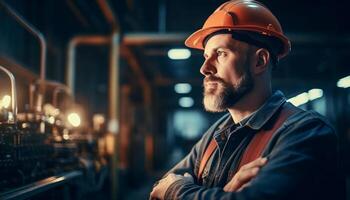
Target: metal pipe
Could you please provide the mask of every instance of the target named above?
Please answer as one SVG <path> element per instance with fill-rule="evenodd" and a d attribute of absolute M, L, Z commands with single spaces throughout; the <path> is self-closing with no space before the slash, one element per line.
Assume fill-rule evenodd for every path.
<path fill-rule="evenodd" d="M 44 85 L 47 86 L 51 86 L 55 87 L 54 91 L 53 92 L 52 102 L 53 106 L 56 106 L 57 104 L 57 99 L 58 93 L 62 92 L 63 91 L 70 96 L 71 96 L 71 92 L 70 88 L 63 84 L 59 82 L 47 80 L 45 80 Z M 29 104 L 31 109 L 33 107 L 33 103 L 34 95 L 36 89 L 36 85 L 40 84 L 40 80 L 36 80 L 36 81 L 30 84 L 29 87 Z"/>
<path fill-rule="evenodd" d="M 71 98 L 72 94 L 70 88 L 66 85 L 59 82 L 53 81 L 49 81 L 48 79 L 45 83 L 45 85 L 56 87 L 55 88 L 53 92 L 52 101 L 53 106 L 56 107 L 57 107 L 58 102 L 57 104 L 58 94 L 61 92 L 65 92 L 65 94 L 69 95 Z"/>
<path fill-rule="evenodd" d="M 76 65 L 75 61 L 76 57 L 76 50 L 79 45 L 101 45 L 110 44 L 110 55 L 109 78 L 109 90 L 108 94 L 109 94 L 108 100 L 109 104 L 108 108 L 109 112 L 108 131 L 111 135 L 113 140 L 113 149 L 114 153 L 112 157 L 112 171 L 111 169 L 112 177 L 112 199 L 117 199 L 118 187 L 117 173 L 118 167 L 118 159 L 117 154 L 118 145 L 117 134 L 119 131 L 119 89 L 119 62 L 120 50 L 119 51 L 120 42 L 119 44 L 120 36 L 117 32 L 113 32 L 111 36 L 100 36 L 96 35 L 86 36 L 77 36 L 71 39 L 68 46 L 67 64 L 66 77 L 66 83 L 69 89 L 70 88 L 72 92 L 72 96 L 74 96 L 75 92 L 74 86 L 75 78 Z"/>
<path fill-rule="evenodd" d="M 110 123 L 112 123 L 112 126 L 110 126 L 109 131 L 110 133 L 117 134 L 119 130 L 119 97 L 119 67 L 120 69 L 119 62 L 119 57 L 120 53 L 119 48 L 119 34 L 115 32 L 112 34 L 111 43 L 110 56 L 109 77 L 109 109 L 109 113 Z"/>
<path fill-rule="evenodd" d="M 17 97 L 16 88 L 15 79 L 12 73 L 8 70 L 0 65 L 0 70 L 1 70 L 6 73 L 10 80 L 11 84 L 11 107 L 13 114 L 13 123 L 16 123 L 17 121 Z"/>
<path fill-rule="evenodd" d="M 71 92 L 70 88 L 66 86 L 58 86 L 54 89 L 53 93 L 52 102 L 53 102 L 53 106 L 57 108 L 58 106 L 58 95 L 60 92 L 64 92 L 70 96 L 71 96 L 72 93 Z"/>
<path fill-rule="evenodd" d="M 110 40 L 110 38 L 106 36 L 95 35 L 91 35 L 89 36 L 76 36 L 69 41 L 68 47 L 66 73 L 66 85 L 70 88 L 72 96 L 73 100 L 74 99 L 75 91 L 75 78 L 76 66 L 75 62 L 76 58 L 76 52 L 77 46 L 82 44 L 87 45 L 101 45 L 108 44 Z"/>
<path fill-rule="evenodd" d="M 105 17 L 110 26 L 114 33 L 115 32 L 120 32 L 120 27 L 116 17 L 115 16 L 113 10 L 112 11 L 111 7 L 106 0 L 97 0 L 97 4 L 98 4 L 102 12 L 102 13 Z"/>
<path fill-rule="evenodd" d="M 148 105 L 150 102 L 151 87 L 149 82 L 142 72 L 140 63 L 138 62 L 136 57 L 135 56 L 130 50 L 130 49 L 124 46 L 122 50 L 124 55 L 126 56 L 128 64 L 129 64 L 132 70 L 135 74 L 140 84 L 140 85 L 143 89 L 145 100 L 146 103 L 148 107 Z"/>
<path fill-rule="evenodd" d="M 118 135 L 120 128 L 120 111 L 119 107 L 120 101 L 119 102 L 120 97 L 119 96 L 120 92 L 119 81 L 119 68 L 120 70 L 119 62 L 120 52 L 119 45 L 120 47 L 119 39 L 120 35 L 116 32 L 113 32 L 111 38 L 110 60 L 109 75 L 109 113 L 108 132 L 113 135 L 114 143 L 114 153 L 112 156 L 112 200 L 118 199 L 117 198 L 119 191 L 118 169 L 119 151 L 119 145 Z"/>
<path fill-rule="evenodd" d="M 120 128 L 120 111 L 119 109 L 120 103 L 119 72 L 120 67 L 119 65 L 120 55 L 120 32 L 121 32 L 118 20 L 115 16 L 110 6 L 106 0 L 97 0 L 97 2 L 108 23 L 110 24 L 112 31 L 110 43 L 110 56 L 109 79 L 109 114 L 108 131 L 112 134 L 114 143 L 114 151 L 112 156 L 111 171 L 112 178 L 111 199 L 116 200 L 120 190 L 119 179 L 118 172 L 119 174 L 119 166 L 118 162 L 119 158 L 119 139 L 118 135 Z"/>
<path fill-rule="evenodd" d="M 46 77 L 46 57 L 47 47 L 45 39 L 42 33 L 36 29 L 33 25 L 28 22 L 8 5 L 3 1 L 0 1 L 0 3 L 9 15 L 15 19 L 18 23 L 39 40 L 40 48 L 40 85 L 38 97 L 37 102 L 37 111 L 41 111 L 43 102 L 44 102 L 44 98 L 45 88 L 43 82 L 45 81 Z"/>
<path fill-rule="evenodd" d="M 189 35 L 190 34 L 182 33 L 143 33 L 139 32 L 141 33 L 126 33 L 123 37 L 123 44 L 128 45 L 144 45 L 149 44 L 168 43 L 166 44 L 173 43 L 183 43 L 183 42 Z"/>

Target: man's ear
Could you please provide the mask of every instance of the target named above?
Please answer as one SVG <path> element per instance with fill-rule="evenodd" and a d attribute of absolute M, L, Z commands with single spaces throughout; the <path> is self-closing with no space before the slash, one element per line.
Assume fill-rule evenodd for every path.
<path fill-rule="evenodd" d="M 252 71 L 255 74 L 259 74 L 264 72 L 269 69 L 268 68 L 270 60 L 270 54 L 268 50 L 263 48 L 259 48 L 255 53 L 256 58 L 256 62 L 254 67 Z"/>

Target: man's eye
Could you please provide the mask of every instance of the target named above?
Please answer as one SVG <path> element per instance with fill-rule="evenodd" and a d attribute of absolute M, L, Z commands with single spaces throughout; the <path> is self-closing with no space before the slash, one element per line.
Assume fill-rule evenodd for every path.
<path fill-rule="evenodd" d="M 227 54 L 223 51 L 217 51 L 217 55 L 220 56 L 225 56 Z"/>

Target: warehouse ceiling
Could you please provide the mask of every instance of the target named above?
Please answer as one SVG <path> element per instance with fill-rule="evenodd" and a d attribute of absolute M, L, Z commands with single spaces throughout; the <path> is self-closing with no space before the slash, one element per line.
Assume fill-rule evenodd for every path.
<path fill-rule="evenodd" d="M 198 71 L 204 58 L 199 50 L 191 50 L 192 55 L 190 59 L 174 61 L 168 58 L 167 53 L 170 48 L 184 48 L 183 40 L 192 32 L 201 27 L 207 16 L 224 1 L 205 0 L 178 0 L 174 1 L 160 0 L 110 0 L 106 3 L 111 6 L 111 10 L 119 22 L 121 31 L 124 39 L 131 35 L 146 37 L 147 43 L 129 44 L 130 49 L 140 65 L 145 77 L 155 86 L 160 95 L 165 97 L 166 105 L 176 107 L 177 103 L 173 89 L 174 84 L 180 82 L 188 82 L 192 84 L 195 92 L 192 94 L 198 107 L 201 107 L 201 87 L 202 77 Z M 292 41 L 292 53 L 286 59 L 281 61 L 280 65 L 274 73 L 274 81 L 276 86 L 285 90 L 287 95 L 293 95 L 309 88 L 318 87 L 322 88 L 335 86 L 336 81 L 340 78 L 350 74 L 350 70 L 347 59 L 350 55 L 350 27 L 347 22 L 349 18 L 346 8 L 348 1 L 314 1 L 290 0 L 286 1 L 274 0 L 264 0 L 260 2 L 264 2 L 280 20 L 286 34 Z M 48 43 L 48 65 L 52 66 L 48 76 L 52 79 L 63 81 L 66 50 L 66 46 L 71 38 L 77 35 L 95 34 L 108 35 L 111 31 L 111 24 L 103 13 L 100 4 L 101 0 L 63 0 L 59 1 L 49 0 L 8 0 L 7 3 L 42 32 L 46 36 Z M 21 60 L 35 72 L 38 60 L 33 58 L 33 54 L 28 55 L 25 50 L 21 53 L 13 53 L 15 59 Z M 4 23 L 11 27 L 10 21 L 2 11 L 0 17 L 7 19 Z M 103 91 L 107 83 L 107 75 L 105 81 L 98 89 Z M 27 44 L 35 46 L 35 41 L 26 41 Z M 101 49 L 99 54 L 105 54 L 106 50 Z M 106 74 L 107 67 L 100 71 Z M 12 54 L 8 50 L 6 54 Z"/>

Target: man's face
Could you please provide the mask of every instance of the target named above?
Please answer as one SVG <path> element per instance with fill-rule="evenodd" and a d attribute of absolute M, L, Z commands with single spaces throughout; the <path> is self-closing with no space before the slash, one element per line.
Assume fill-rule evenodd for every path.
<path fill-rule="evenodd" d="M 221 112 L 234 106 L 243 96 L 251 91 L 254 85 L 254 81 L 250 72 L 251 59 L 252 53 L 251 48 L 248 44 L 232 39 L 231 34 L 219 34 L 213 36 L 207 41 L 204 52 L 205 60 L 200 70 L 205 77 L 203 82 L 204 88 L 204 97 L 203 102 L 206 110 L 213 112 Z"/>

